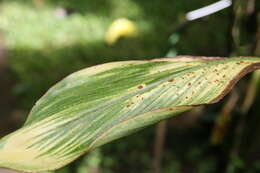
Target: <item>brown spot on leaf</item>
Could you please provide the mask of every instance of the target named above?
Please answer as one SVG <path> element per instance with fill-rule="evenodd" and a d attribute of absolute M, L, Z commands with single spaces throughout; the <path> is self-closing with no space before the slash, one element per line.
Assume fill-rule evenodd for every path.
<path fill-rule="evenodd" d="M 145 87 L 143 85 L 139 85 L 138 88 L 139 89 L 143 89 Z"/>
<path fill-rule="evenodd" d="M 252 63 L 252 64 L 248 66 L 242 70 L 230 81 L 229 82 L 225 89 L 220 93 L 222 94 L 219 94 L 219 96 L 210 101 L 209 104 L 215 103 L 222 99 L 226 94 L 230 92 L 230 91 L 239 80 L 248 73 L 258 69 L 260 69 L 260 63 Z"/>

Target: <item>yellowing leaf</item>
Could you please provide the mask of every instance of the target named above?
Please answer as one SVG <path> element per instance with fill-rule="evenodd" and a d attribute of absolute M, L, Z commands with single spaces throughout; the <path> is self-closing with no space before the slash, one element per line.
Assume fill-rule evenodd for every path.
<path fill-rule="evenodd" d="M 69 76 L 50 89 L 36 104 L 32 109 L 24 126 L 18 130 L 0 140 L 0 167 L 10 168 L 23 171 L 36 172 L 58 169 L 74 160 L 83 154 L 99 146 L 139 130 L 147 126 L 158 122 L 164 119 L 171 117 L 200 105 L 215 103 L 225 96 L 239 79 L 247 73 L 256 70 L 260 68 L 260 59 L 251 57 L 239 58 L 209 58 L 177 57 L 173 58 L 158 59 L 149 61 L 130 61 L 109 63 L 84 69 Z"/>

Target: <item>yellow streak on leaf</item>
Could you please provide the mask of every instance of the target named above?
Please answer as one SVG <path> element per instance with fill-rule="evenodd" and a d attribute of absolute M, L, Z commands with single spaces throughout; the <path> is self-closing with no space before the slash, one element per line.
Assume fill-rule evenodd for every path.
<path fill-rule="evenodd" d="M 5 144 L 3 149 L 1 151 L 0 160 L 1 160 L 8 164 L 15 163 L 19 165 L 25 165 L 30 164 L 30 166 L 39 167 L 43 166 L 43 164 L 47 164 L 55 162 L 56 161 L 52 159 L 54 158 L 46 157 L 40 157 L 36 159 L 36 158 L 39 154 L 39 151 L 33 148 L 31 148 L 27 149 L 28 145 L 32 144 L 36 141 L 31 137 L 34 136 L 35 131 L 31 131 L 33 132 L 19 134 L 21 133 L 19 133 L 15 134 L 9 138 L 8 139 Z"/>

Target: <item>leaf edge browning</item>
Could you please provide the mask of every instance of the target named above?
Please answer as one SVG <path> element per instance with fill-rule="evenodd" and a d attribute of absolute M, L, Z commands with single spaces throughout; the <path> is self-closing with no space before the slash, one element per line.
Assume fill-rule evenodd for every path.
<path fill-rule="evenodd" d="M 225 88 L 219 96 L 215 98 L 207 104 L 213 104 L 218 102 L 224 98 L 242 78 L 247 75 L 247 74 L 260 69 L 260 61 L 259 63 L 255 63 L 251 64 L 244 68 L 231 80 L 230 81 L 226 88 Z M 206 103 L 205 105 L 207 105 Z"/>

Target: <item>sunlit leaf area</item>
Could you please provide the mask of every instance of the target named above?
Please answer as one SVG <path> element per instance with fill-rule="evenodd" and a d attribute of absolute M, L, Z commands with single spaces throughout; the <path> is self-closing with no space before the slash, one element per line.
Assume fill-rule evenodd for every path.
<path fill-rule="evenodd" d="M 207 0 L 86 0 L 0 0 L 0 173 L 16 173 L 20 171 L 51 173 L 223 173 L 260 173 L 260 117 L 259 98 L 260 76 L 259 70 L 260 48 L 260 3 L 256 0 Z"/>

